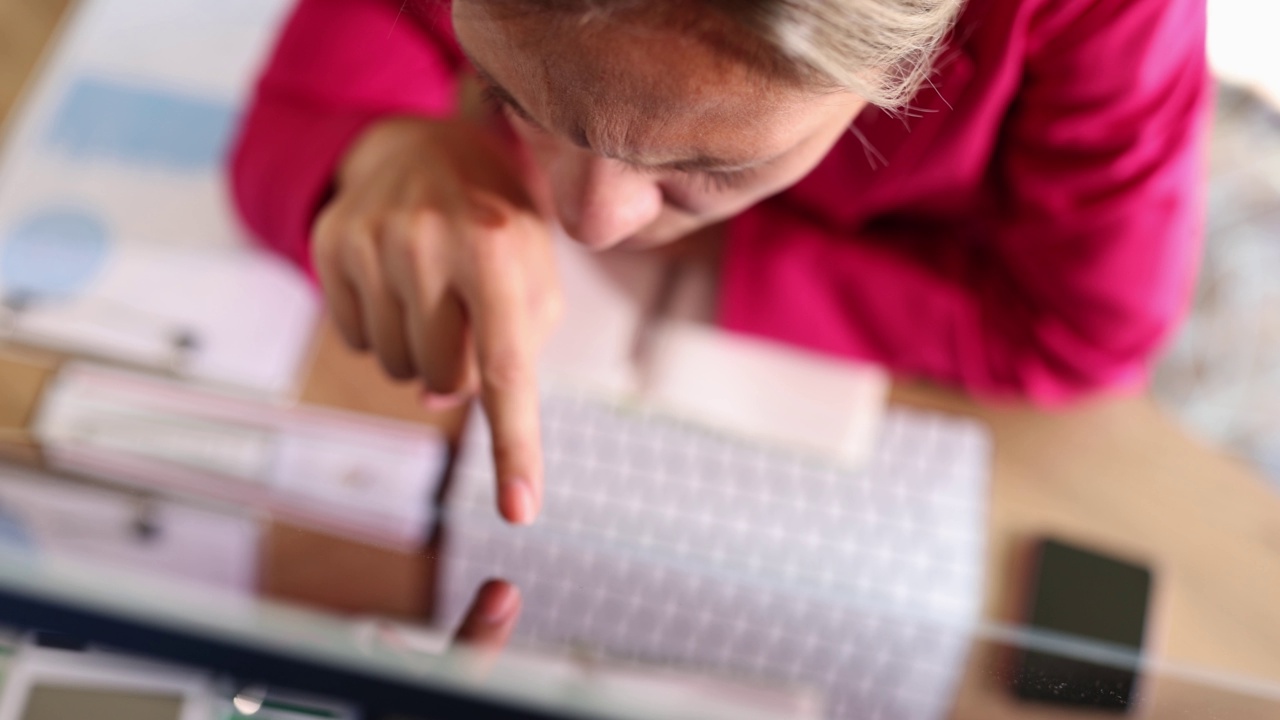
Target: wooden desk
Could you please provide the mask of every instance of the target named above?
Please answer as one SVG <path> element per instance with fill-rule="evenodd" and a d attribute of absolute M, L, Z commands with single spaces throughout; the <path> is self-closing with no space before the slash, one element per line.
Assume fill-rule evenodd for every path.
<path fill-rule="evenodd" d="M 988 617 L 1012 618 L 1006 599 L 1016 548 L 1046 532 L 1155 563 L 1159 573 L 1158 594 L 1164 629 L 1158 651 L 1167 658 L 1280 681 L 1280 499 L 1245 466 L 1191 439 L 1150 400 L 1141 398 L 1100 401 L 1060 413 L 1043 413 L 1016 407 L 982 407 L 947 392 L 902 386 L 895 390 L 895 401 L 977 416 L 990 424 L 997 442 L 990 519 Z M 263 587 L 273 595 L 340 609 L 420 614 L 429 607 L 432 557 L 392 554 L 278 525 L 270 531 L 263 566 Z M 415 389 L 385 381 L 370 359 L 351 355 L 328 327 L 321 332 L 317 355 L 302 396 L 307 401 L 456 428 L 459 416 L 431 416 L 417 407 Z M 4 114 L 68 0 L 0 0 L 0 114 Z M 967 683 L 957 716 L 980 706 L 990 713 L 990 696 Z"/>

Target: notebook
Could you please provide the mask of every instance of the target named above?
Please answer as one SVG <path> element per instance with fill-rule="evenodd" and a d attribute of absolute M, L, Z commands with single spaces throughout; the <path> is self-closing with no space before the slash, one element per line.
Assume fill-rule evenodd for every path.
<path fill-rule="evenodd" d="M 884 405 L 888 380 L 883 370 L 723 332 L 711 324 L 714 274 L 706 265 L 674 265 L 650 255 L 590 254 L 564 241 L 557 247 L 568 312 L 545 360 L 542 423 L 546 478 L 543 511 L 533 527 L 510 527 L 497 516 L 490 434 L 482 412 L 475 412 L 463 436 L 444 510 L 441 621 L 446 628 L 458 623 L 484 580 L 497 577 L 516 584 L 526 601 L 513 638 L 522 644 L 575 647 L 588 654 L 816 691 L 829 718 L 944 718 L 963 668 L 967 646 L 962 628 L 978 619 L 982 602 L 990 439 L 984 426 L 970 420 Z"/>
<path fill-rule="evenodd" d="M 979 617 L 982 595 L 989 437 L 980 424 L 898 408 L 887 412 L 873 455 L 856 471 L 796 450 L 780 449 L 645 411 L 609 405 L 595 398 L 559 396 L 543 398 L 546 492 L 543 513 L 531 528 L 511 528 L 496 516 L 488 430 L 480 413 L 468 428 L 447 497 L 443 558 L 442 623 L 457 624 L 479 586 L 490 577 L 504 578 L 519 587 L 526 600 L 514 637 L 523 643 L 580 646 L 603 656 L 813 688 L 825 697 L 828 718 L 944 718 L 968 652 L 962 628 Z"/>

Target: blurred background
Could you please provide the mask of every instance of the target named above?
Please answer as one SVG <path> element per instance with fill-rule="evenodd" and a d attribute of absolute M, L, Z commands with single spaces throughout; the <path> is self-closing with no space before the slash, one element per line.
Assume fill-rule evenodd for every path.
<path fill-rule="evenodd" d="M 1157 373 L 1156 394 L 1198 433 L 1258 465 L 1280 490 L 1280 43 L 1275 33 L 1280 26 L 1280 5 L 1246 0 L 1209 0 L 1210 22 L 1209 52 L 1219 83 L 1216 120 L 1211 143 L 1208 226 L 1202 272 L 1191 317 L 1172 344 Z"/>

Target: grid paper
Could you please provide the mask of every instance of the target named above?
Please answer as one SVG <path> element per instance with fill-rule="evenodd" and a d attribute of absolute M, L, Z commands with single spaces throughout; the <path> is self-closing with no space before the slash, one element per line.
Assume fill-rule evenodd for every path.
<path fill-rule="evenodd" d="M 450 628 L 460 622 L 477 589 L 488 579 L 499 576 L 519 587 L 524 603 L 512 638 L 525 644 L 591 652 L 609 658 L 767 686 L 817 689 L 829 719 L 938 720 L 946 716 L 964 667 L 969 641 L 963 630 L 908 616 L 867 610 L 829 599 L 809 597 L 780 588 L 718 577 L 627 552 L 612 552 L 561 537 L 520 533 L 495 523 L 464 525 L 446 530 L 443 618 Z"/>
<path fill-rule="evenodd" d="M 543 515 L 531 528 L 510 528 L 496 517 L 489 435 L 480 412 L 468 429 L 448 500 L 444 563 L 443 621 L 456 624 L 482 581 L 498 576 L 516 584 L 527 599 L 514 635 L 520 640 L 590 647 L 612 656 L 816 687 L 825 694 L 829 717 L 934 718 L 943 716 L 963 666 L 966 644 L 952 626 L 975 619 L 980 611 L 989 441 L 979 424 L 898 408 L 887 413 L 875 455 L 864 469 L 854 473 L 810 457 L 755 445 L 643 412 L 624 410 L 586 399 L 558 396 L 544 399 L 542 411 L 547 483 Z"/>

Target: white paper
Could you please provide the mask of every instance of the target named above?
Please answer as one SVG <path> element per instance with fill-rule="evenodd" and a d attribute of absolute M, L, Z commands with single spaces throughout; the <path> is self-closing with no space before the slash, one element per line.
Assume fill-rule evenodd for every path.
<path fill-rule="evenodd" d="M 595 253 L 560 234 L 556 238 L 557 269 L 564 302 L 564 316 L 542 352 L 542 378 L 551 386 L 565 386 L 609 397 L 629 396 L 638 390 L 634 351 L 647 311 L 655 301 L 665 267 L 655 256 L 639 253 Z"/>
<path fill-rule="evenodd" d="M 711 428 L 779 446 L 818 454 L 854 468 L 871 454 L 890 382 L 884 370 L 867 364 L 823 356 L 775 342 L 728 333 L 714 326 L 714 268 L 694 264 L 676 265 L 650 253 L 593 253 L 562 236 L 555 247 L 566 312 L 543 354 L 542 374 L 548 388 L 586 393 L 610 402 L 632 403 Z"/>
<path fill-rule="evenodd" d="M 276 395 L 292 391 L 307 352 L 320 301 L 307 280 L 287 263 L 255 246 L 238 223 L 225 175 L 226 157 L 255 74 L 290 3 L 286 0 L 203 2 L 195 0 L 87 0 L 80 5 L 9 128 L 0 171 L 0 315 L 0 337 L 177 373 L 184 377 Z"/>
<path fill-rule="evenodd" d="M 169 412 L 159 412 L 140 408 L 90 401 L 63 407 L 56 425 L 45 425 L 44 434 L 60 443 L 75 443 L 102 451 L 132 455 L 203 470 L 252 482 L 263 482 L 274 448 L 275 433 L 259 427 L 223 421 L 216 421 Z"/>
<path fill-rule="evenodd" d="M 642 398 L 647 405 L 665 413 L 754 440 L 835 459 L 849 467 L 857 467 L 872 455 L 889 385 L 887 374 L 880 368 L 822 356 L 761 339 L 727 333 L 712 326 L 689 322 L 663 321 L 654 330 L 653 348 L 649 357 Z"/>
<path fill-rule="evenodd" d="M 433 499 L 448 459 L 447 445 L 435 429 L 344 412 L 266 403 L 188 386 L 179 382 L 80 363 L 65 366 L 45 392 L 33 429 L 53 467 L 143 488 L 193 495 L 259 508 L 291 521 L 404 550 L 415 549 L 423 542 L 434 512 Z"/>
<path fill-rule="evenodd" d="M 871 460 L 859 471 L 670 420 L 655 414 L 559 396 L 544 398 L 542 427 L 547 479 L 542 514 L 532 527 L 512 528 L 496 515 L 490 439 L 481 415 L 467 430 L 447 504 L 442 611 L 446 623 L 458 623 L 484 581 L 498 577 L 517 586 L 525 602 L 512 636 L 517 642 L 571 647 L 617 659 L 653 659 L 673 665 L 787 682 L 812 683 L 826 700 L 829 718 L 861 718 L 868 706 L 882 707 L 883 718 L 930 720 L 947 717 L 966 662 L 969 625 L 979 619 L 983 601 L 989 437 L 974 421 L 900 409 L 888 412 Z"/>
<path fill-rule="evenodd" d="M 72 483 L 22 469 L 0 465 L 0 541 L 38 554 L 121 567 L 234 591 L 251 591 L 256 584 L 259 524 L 248 516 L 217 512 L 155 498 L 144 500 L 138 496 Z"/>
<path fill-rule="evenodd" d="M 426 526 L 437 479 L 443 470 L 444 454 L 441 444 L 430 442 L 405 443 L 399 440 L 385 440 L 369 433 L 356 434 L 330 430 L 299 428 L 281 434 L 275 454 L 270 483 L 292 496 L 321 500 L 332 505 L 384 515 L 388 520 L 407 519 L 410 525 Z"/>

